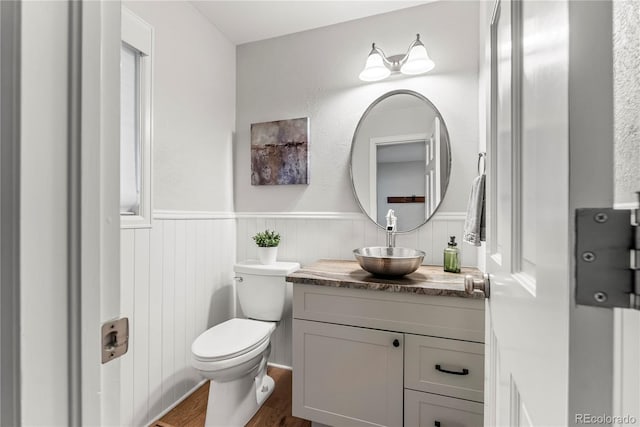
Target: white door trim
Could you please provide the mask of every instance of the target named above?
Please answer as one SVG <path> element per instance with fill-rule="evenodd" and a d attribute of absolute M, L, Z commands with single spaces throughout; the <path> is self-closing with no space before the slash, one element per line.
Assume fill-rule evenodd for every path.
<path fill-rule="evenodd" d="M 406 144 L 420 142 L 424 142 L 426 150 L 425 152 L 428 156 L 428 144 L 429 142 L 427 134 L 423 133 L 417 133 L 415 134 L 395 135 L 391 136 L 370 138 L 370 153 L 369 157 L 370 163 L 369 168 L 370 174 L 369 178 L 370 182 L 370 209 L 368 214 L 370 218 L 377 219 L 378 215 L 377 210 L 377 150 L 379 146 Z M 428 188 L 425 186 L 425 193 Z"/>
<path fill-rule="evenodd" d="M 82 114 L 73 117 L 80 129 L 77 141 L 81 143 L 76 166 L 80 192 L 75 195 L 78 205 L 69 206 L 77 211 L 80 254 L 71 254 L 81 269 L 79 281 L 83 289 L 74 288 L 71 307 L 83 328 L 70 337 L 82 343 L 80 348 L 74 348 L 81 362 L 80 376 L 74 386 L 80 393 L 81 412 L 72 413 L 75 425 L 120 425 L 120 404 L 119 393 L 120 359 L 101 365 L 100 332 L 102 323 L 120 316 L 120 215 L 119 211 L 120 65 L 120 26 L 121 2 L 108 2 L 81 1 L 81 13 L 77 18 L 80 23 L 82 43 L 74 53 L 78 55 L 77 73 L 81 84 L 76 102 Z"/>

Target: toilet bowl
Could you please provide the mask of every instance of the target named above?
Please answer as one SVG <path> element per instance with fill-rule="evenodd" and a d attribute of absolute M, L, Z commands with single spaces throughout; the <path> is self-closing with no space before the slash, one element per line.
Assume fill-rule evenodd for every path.
<path fill-rule="evenodd" d="M 270 352 L 270 338 L 282 316 L 285 302 L 286 290 L 285 276 L 300 268 L 298 263 L 278 263 L 270 265 L 262 265 L 254 261 L 248 261 L 234 265 L 236 275 L 238 299 L 241 307 L 248 319 L 238 318 L 230 319 L 207 330 L 197 337 L 191 348 L 191 364 L 201 375 L 210 380 L 210 385 L 205 426 L 232 427 L 245 425 L 274 390 L 274 380 L 266 375 L 267 363 Z"/>

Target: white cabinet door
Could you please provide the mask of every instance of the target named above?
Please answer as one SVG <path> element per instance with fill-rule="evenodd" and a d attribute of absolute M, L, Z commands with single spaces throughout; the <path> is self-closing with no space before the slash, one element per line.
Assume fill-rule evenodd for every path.
<path fill-rule="evenodd" d="M 341 426 L 402 426 L 403 419 L 403 334 L 376 330 L 294 319 L 293 328 L 293 415 L 328 425 Z"/>

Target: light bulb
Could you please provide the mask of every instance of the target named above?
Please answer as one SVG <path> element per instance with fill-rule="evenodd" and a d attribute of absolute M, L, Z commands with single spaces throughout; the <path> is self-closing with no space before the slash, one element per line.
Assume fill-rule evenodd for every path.
<path fill-rule="evenodd" d="M 433 61 L 430 59 L 424 46 L 418 39 L 411 48 L 406 61 L 401 67 L 400 71 L 404 74 L 413 75 L 425 73 L 433 69 L 435 65 Z"/>
<path fill-rule="evenodd" d="M 390 71 L 385 65 L 382 57 L 380 53 L 374 48 L 368 57 L 364 68 L 362 72 L 360 73 L 359 78 L 364 81 L 376 81 L 381 80 L 386 78 L 390 75 Z"/>

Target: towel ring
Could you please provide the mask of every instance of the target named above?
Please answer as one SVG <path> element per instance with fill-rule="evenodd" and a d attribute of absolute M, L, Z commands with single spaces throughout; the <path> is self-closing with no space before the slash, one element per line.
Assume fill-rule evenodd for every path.
<path fill-rule="evenodd" d="M 482 175 L 486 173 L 486 157 L 487 153 L 485 152 L 482 152 L 478 153 L 478 160 L 477 167 L 478 175 Z M 480 168 L 481 164 L 482 162 L 482 169 Z"/>

